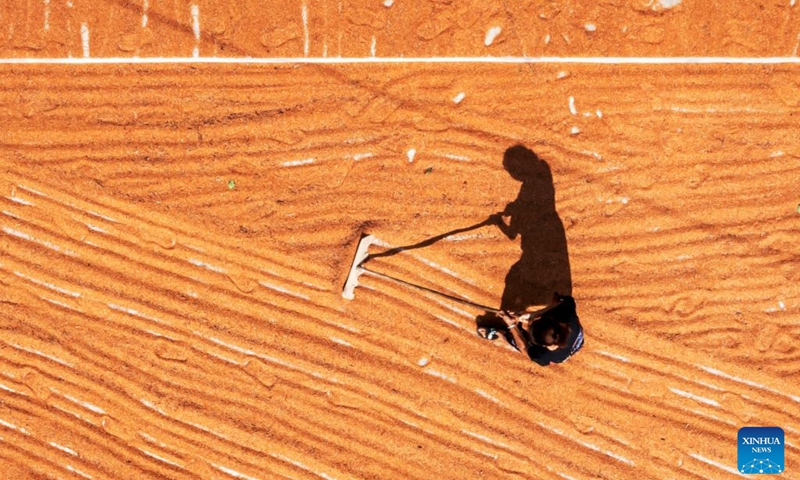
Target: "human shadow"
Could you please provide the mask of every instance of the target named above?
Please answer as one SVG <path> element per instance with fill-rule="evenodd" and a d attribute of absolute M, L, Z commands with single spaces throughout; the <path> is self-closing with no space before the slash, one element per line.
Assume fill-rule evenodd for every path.
<path fill-rule="evenodd" d="M 511 241 L 520 236 L 522 256 L 511 268 L 505 279 L 505 287 L 501 301 L 501 309 L 509 311 L 520 311 L 532 305 L 544 305 L 550 303 L 554 292 L 571 296 L 572 292 L 571 272 L 564 226 L 555 209 L 555 189 L 550 167 L 531 150 L 522 145 L 515 145 L 504 152 L 503 166 L 515 180 L 522 182 L 517 198 L 505 207 L 501 217 L 510 217 L 508 225 L 502 218 L 496 224 Z"/>
<path fill-rule="evenodd" d="M 504 152 L 503 165 L 514 180 L 522 182 L 517 198 L 506 206 L 503 212 L 495 217 L 496 224 L 511 241 L 520 236 L 522 254 L 520 258 L 510 269 L 505 279 L 505 287 L 501 300 L 500 310 L 519 312 L 531 306 L 542 306 L 550 303 L 554 293 L 572 296 L 571 273 L 565 231 L 562 222 L 555 209 L 555 190 L 550 166 L 531 150 L 522 145 L 515 145 Z M 504 329 L 505 323 L 493 313 L 488 312 L 476 318 L 477 327 Z M 504 218 L 509 217 L 507 224 Z"/>
<path fill-rule="evenodd" d="M 392 256 L 404 251 L 427 247 L 449 236 L 492 225 L 497 226 L 511 241 L 520 236 L 522 254 L 519 260 L 512 266 L 505 279 L 505 285 L 500 304 L 500 310 L 519 312 L 531 306 L 542 306 L 550 303 L 554 293 L 571 296 L 572 284 L 565 231 L 562 222 L 555 209 L 555 190 L 550 166 L 524 145 L 516 145 L 505 150 L 502 164 L 513 179 L 522 182 L 517 198 L 506 206 L 502 212 L 491 215 L 485 220 L 470 226 L 457 229 L 426 239 L 416 244 L 392 248 L 382 252 L 369 255 L 364 263 L 371 259 Z M 488 311 L 477 319 L 478 326 L 493 326 L 500 319 L 493 313 Z"/>

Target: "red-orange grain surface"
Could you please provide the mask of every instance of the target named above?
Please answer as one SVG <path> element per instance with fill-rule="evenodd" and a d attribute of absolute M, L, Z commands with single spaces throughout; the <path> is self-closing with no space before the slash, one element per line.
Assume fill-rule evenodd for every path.
<path fill-rule="evenodd" d="M 196 47 L 200 56 L 243 57 L 369 57 L 374 53 L 377 57 L 489 56 L 797 56 L 800 39 L 800 6 L 793 0 L 738 2 L 712 2 L 697 0 L 610 0 L 599 2 L 572 0 L 505 1 L 499 0 L 274 0 L 267 2 L 256 0 L 221 1 L 203 0 L 30 0 L 23 2 L 4 0 L 0 2 L 0 57 L 83 57 L 84 49 L 82 27 L 86 26 L 90 57 L 192 56 Z M 487 33 L 499 28 L 497 33 L 487 45 Z"/>
<path fill-rule="evenodd" d="M 729 66 L 417 65 L 268 66 L 2 66 L 0 81 L 0 478 L 240 478 L 455 478 L 712 478 L 736 477 L 736 430 L 745 425 L 775 425 L 785 429 L 787 478 L 800 478 L 800 349 L 800 258 L 798 254 L 800 161 L 797 133 L 800 93 L 797 66 Z M 339 296 L 360 233 L 369 232 L 390 245 L 406 245 L 483 220 L 516 198 L 520 185 L 502 168 L 503 152 L 517 143 L 527 146 L 548 162 L 553 172 L 557 211 L 566 229 L 574 291 L 587 339 L 583 351 L 562 365 L 541 368 L 503 344 L 482 341 L 474 334 L 476 310 L 365 276 L 350 302 Z M 373 263 L 375 268 L 488 305 L 498 305 L 507 271 L 520 257 L 520 245 L 491 226 Z M 150 54 L 187 55 L 194 47 L 189 4 L 150 1 L 149 28 L 165 29 L 167 13 L 177 20 L 163 41 L 184 42 Z M 241 29 L 289 14 L 300 27 L 301 42 L 283 52 L 264 52 L 255 32 L 230 39 L 247 54 L 303 56 L 301 4 L 273 6 L 276 17 L 256 12 L 238 6 Z M 480 24 L 477 50 L 454 35 L 439 49 L 394 50 L 394 55 L 482 54 L 484 29 Z M 660 54 L 741 54 L 720 40 Z M 309 19 L 366 18 L 337 16 L 337 2 L 307 4 Z M 655 21 L 706 7 L 686 1 L 667 12 L 629 15 Z M 141 7 L 119 2 L 90 7 L 128 10 L 131 22 L 141 22 Z M 13 51 L 5 41 L 5 56 L 66 56 L 62 50 Z M 388 15 L 410 4 L 399 1 L 360 6 Z M 555 54 L 629 54 L 584 45 Z M 331 21 L 330 31 L 356 35 L 359 29 Z M 112 56 L 121 27 L 103 37 Z M 63 3 L 50 2 L 51 32 Z M 313 36 L 311 55 L 321 55 L 322 38 Z M 21 13 L 4 3 L 1 20 Z M 447 2 L 430 2 L 426 9 L 453 9 Z M 617 8 L 613 2 L 596 10 L 602 17 Z M 782 54 L 773 43 L 757 54 Z M 662 20 L 677 33 L 690 28 Z M 214 7 L 198 1 L 203 16 Z M 80 36 L 71 51 L 80 57 Z"/>

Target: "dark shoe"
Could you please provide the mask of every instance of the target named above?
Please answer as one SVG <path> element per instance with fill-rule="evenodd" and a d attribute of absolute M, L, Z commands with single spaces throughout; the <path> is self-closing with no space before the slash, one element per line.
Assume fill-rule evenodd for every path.
<path fill-rule="evenodd" d="M 477 330 L 478 335 L 482 338 L 492 341 L 499 338 L 499 333 L 497 329 L 489 327 L 479 327 Z"/>

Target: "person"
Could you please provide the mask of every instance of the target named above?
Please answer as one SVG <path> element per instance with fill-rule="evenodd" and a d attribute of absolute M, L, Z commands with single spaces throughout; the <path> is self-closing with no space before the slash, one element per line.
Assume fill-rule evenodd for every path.
<path fill-rule="evenodd" d="M 562 363 L 582 348 L 584 341 L 583 330 L 576 312 L 576 304 L 573 297 L 555 293 L 551 302 L 545 309 L 534 312 L 523 311 L 519 312 L 502 311 L 498 315 L 506 327 L 483 326 L 478 328 L 479 336 L 494 341 L 500 334 L 504 335 L 508 342 L 518 350 L 526 352 L 530 359 L 543 367 L 553 363 Z"/>

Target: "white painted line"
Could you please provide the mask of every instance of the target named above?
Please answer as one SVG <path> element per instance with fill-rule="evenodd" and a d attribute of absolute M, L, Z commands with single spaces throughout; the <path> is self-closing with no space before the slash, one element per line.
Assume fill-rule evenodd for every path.
<path fill-rule="evenodd" d="M 302 5 L 302 17 L 304 37 L 304 57 L 308 57 L 310 49 L 309 40 L 308 15 L 308 9 L 305 1 Z"/>
<path fill-rule="evenodd" d="M 50 25 L 49 27 L 50 7 L 50 0 L 44 0 L 44 29 L 45 31 L 49 31 Z"/>
<path fill-rule="evenodd" d="M 88 26 L 86 23 L 82 23 L 80 30 L 81 35 L 83 58 L 90 58 L 90 38 L 89 34 L 90 34 Z"/>
<path fill-rule="evenodd" d="M 195 38 L 196 44 L 193 50 L 193 57 L 198 58 L 199 56 L 200 31 L 199 16 L 199 6 L 195 4 L 190 6 L 190 11 L 192 19 L 192 23 L 193 33 Z"/>
<path fill-rule="evenodd" d="M 199 11 L 198 5 L 191 5 L 190 10 L 192 21 L 193 35 L 194 33 L 195 40 L 199 41 L 200 39 Z"/>
<path fill-rule="evenodd" d="M 0 58 L 0 64 L 137 64 L 416 64 L 448 64 L 452 63 L 491 64 L 540 64 L 633 65 L 729 65 L 733 64 L 758 65 L 800 64 L 800 57 L 527 57 L 511 56 L 503 57 L 483 56 L 479 57 L 307 57 L 151 57 L 57 58 Z"/>

